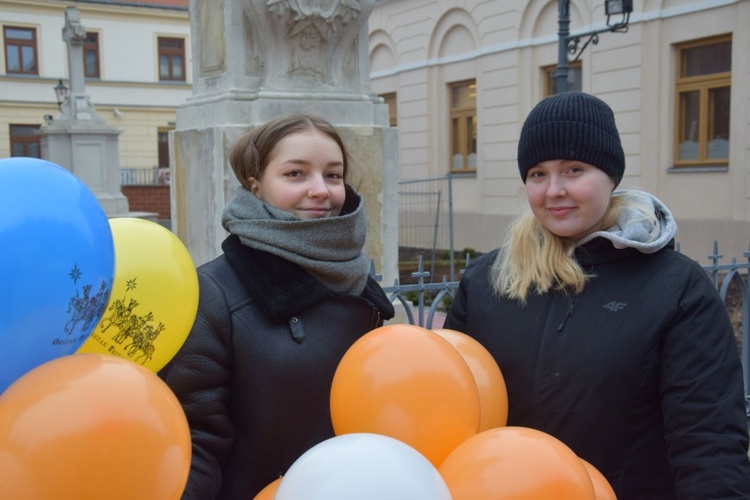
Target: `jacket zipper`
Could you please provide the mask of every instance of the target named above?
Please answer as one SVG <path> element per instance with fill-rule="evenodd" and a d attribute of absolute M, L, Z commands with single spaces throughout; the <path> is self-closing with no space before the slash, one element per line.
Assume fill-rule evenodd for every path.
<path fill-rule="evenodd" d="M 561 332 L 568 318 L 572 316 L 573 314 L 577 298 L 578 297 L 573 297 L 570 305 L 565 316 L 560 324 L 557 329 L 558 332 Z"/>
<path fill-rule="evenodd" d="M 374 315 L 374 321 L 372 324 L 372 329 L 377 328 L 380 323 L 380 311 L 377 309 L 373 309 Z"/>

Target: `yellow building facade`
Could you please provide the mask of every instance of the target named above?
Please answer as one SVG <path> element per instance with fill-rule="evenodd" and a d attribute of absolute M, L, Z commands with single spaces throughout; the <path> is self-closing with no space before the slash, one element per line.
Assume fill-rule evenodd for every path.
<path fill-rule="evenodd" d="M 500 245 L 509 222 L 526 203 L 516 161 L 517 141 L 524 118 L 537 102 L 554 91 L 552 80 L 560 60 L 558 49 L 561 5 L 568 4 L 571 35 L 593 32 L 622 21 L 622 16 L 606 16 L 604 0 L 501 0 L 379 0 L 370 17 L 370 59 L 372 88 L 391 104 L 391 122 L 398 127 L 400 174 L 402 180 L 452 175 L 455 249 L 470 247 L 483 252 Z M 581 35 L 577 53 L 569 55 L 568 87 L 595 94 L 613 107 L 626 155 L 626 171 L 621 187 L 648 190 L 663 200 L 675 214 L 679 227 L 677 242 L 684 253 L 704 263 L 716 239 L 724 256 L 742 258 L 750 243 L 750 69 L 750 0 L 634 0 L 626 31 L 602 32 L 580 52 L 589 39 Z"/>
<path fill-rule="evenodd" d="M 191 73 L 187 0 L 91 1 L 21 0 L 0 0 L 0 25 L 2 32 L 0 59 L 0 157 L 19 156 L 40 156 L 39 140 L 34 131 L 59 114 L 55 85 L 68 85 L 68 67 L 66 45 L 61 34 L 65 21 L 65 9 L 70 6 L 77 7 L 86 33 L 84 47 L 85 91 L 99 116 L 109 125 L 122 131 L 119 136 L 119 166 L 126 168 L 169 167 L 168 132 L 174 128 L 176 110 L 191 94 Z"/>

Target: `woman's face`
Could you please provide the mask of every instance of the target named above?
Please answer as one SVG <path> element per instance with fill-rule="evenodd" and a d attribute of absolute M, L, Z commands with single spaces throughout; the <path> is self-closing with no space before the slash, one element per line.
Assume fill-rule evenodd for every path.
<path fill-rule="evenodd" d="M 345 200 L 344 164 L 342 150 L 332 138 L 316 129 L 310 129 L 286 136 L 277 143 L 270 156 L 270 160 L 260 180 L 251 178 L 251 192 L 262 201 L 303 219 L 331 217 L 339 215 Z"/>
<path fill-rule="evenodd" d="M 577 241 L 594 232 L 602 229 L 603 219 L 609 206 L 614 183 L 606 173 L 592 165 L 578 161 L 562 160 L 551 160 L 540 163 L 528 171 L 526 182 L 527 197 L 533 213 L 543 226 L 555 235 L 573 241 Z"/>

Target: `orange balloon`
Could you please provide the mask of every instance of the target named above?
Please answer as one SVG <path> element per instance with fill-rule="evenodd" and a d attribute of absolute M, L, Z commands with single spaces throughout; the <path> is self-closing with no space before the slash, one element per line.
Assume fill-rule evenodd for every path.
<path fill-rule="evenodd" d="M 262 489 L 252 500 L 274 500 L 275 495 L 280 483 L 282 479 L 281 476 L 275 480 Z"/>
<path fill-rule="evenodd" d="M 462 357 L 452 345 L 428 329 L 408 324 L 391 324 L 372 330 L 353 344 L 343 357 L 335 373 L 331 390 L 331 414 L 334 430 L 337 435 L 352 433 L 375 433 L 395 438 L 413 447 L 437 467 L 456 446 L 479 431 L 479 394 L 470 369 Z"/>
<path fill-rule="evenodd" d="M 586 468 L 594 487 L 595 495 L 596 500 L 617 500 L 617 497 L 611 485 L 603 474 L 598 469 L 582 458 L 580 459 Z"/>
<path fill-rule="evenodd" d="M 508 399 L 506 385 L 501 371 L 493 357 L 483 345 L 471 337 L 461 332 L 448 329 L 434 329 L 433 331 L 452 344 L 464 358 L 471 371 L 478 389 L 480 404 L 480 419 L 479 432 L 493 428 L 505 426 L 507 422 L 508 412 Z"/>
<path fill-rule="evenodd" d="M 45 498 L 41 496 L 27 466 L 8 451 L 0 449 L 0 498 L 5 499 L 26 499 L 33 500 Z M 13 478 L 9 482 L 6 478 Z"/>
<path fill-rule="evenodd" d="M 451 452 L 438 469 L 448 486 L 454 500 L 494 500 L 498 499 L 533 500 L 553 498 L 557 500 L 596 500 L 593 484 L 585 467 L 577 456 L 569 447 L 549 434 L 529 428 L 509 426 L 487 430 L 468 439 Z"/>
<path fill-rule="evenodd" d="M 179 499 L 186 485 L 191 463 L 191 439 L 186 417 L 177 399 L 165 383 L 149 370 L 128 360 L 101 354 L 73 354 L 49 361 L 29 371 L 10 385 L 0 397 L 0 497 L 30 500 L 86 500 Z M 24 492 L 23 496 L 15 496 L 15 492 Z"/>

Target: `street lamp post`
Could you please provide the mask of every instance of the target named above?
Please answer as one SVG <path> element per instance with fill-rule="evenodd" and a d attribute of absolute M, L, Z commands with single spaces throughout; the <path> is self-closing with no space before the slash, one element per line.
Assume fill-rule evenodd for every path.
<path fill-rule="evenodd" d="M 569 67 L 569 55 L 574 55 L 573 61 L 577 60 L 585 49 L 590 43 L 597 44 L 599 39 L 599 34 L 606 32 L 627 32 L 630 14 L 633 9 L 632 0 L 604 0 L 607 19 L 607 27 L 583 33 L 570 34 L 570 0 L 558 0 L 558 62 L 554 78 L 555 94 L 567 91 L 567 82 Z M 610 18 L 615 15 L 621 16 L 620 21 L 610 25 Z M 589 38 L 579 50 L 580 42 L 585 37 Z"/>
<path fill-rule="evenodd" d="M 558 64 L 556 70 L 554 79 L 555 87 L 555 94 L 567 91 L 567 83 L 569 67 L 568 48 L 570 17 L 569 8 L 570 4 L 570 0 L 558 0 Z"/>
<path fill-rule="evenodd" d="M 68 95 L 69 89 L 63 82 L 62 79 L 58 79 L 58 84 L 54 86 L 54 90 L 56 97 L 59 111 L 61 107 Z"/>

